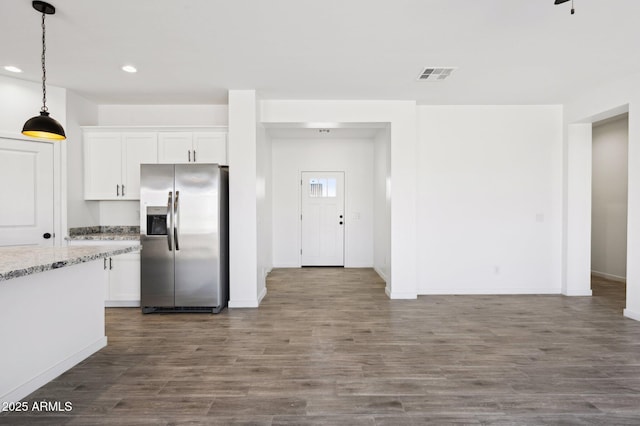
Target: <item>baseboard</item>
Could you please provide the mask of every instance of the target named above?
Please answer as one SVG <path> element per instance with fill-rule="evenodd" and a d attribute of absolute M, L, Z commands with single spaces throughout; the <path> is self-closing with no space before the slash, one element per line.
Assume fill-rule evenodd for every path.
<path fill-rule="evenodd" d="M 105 302 L 105 307 L 135 307 L 139 308 L 141 306 L 140 304 L 140 300 L 129 300 L 125 301 L 113 300 L 108 300 L 106 301 Z"/>
<path fill-rule="evenodd" d="M 228 305 L 229 308 L 258 308 L 259 304 L 259 300 L 257 298 L 255 299 L 233 300 L 229 300 Z"/>
<path fill-rule="evenodd" d="M 577 291 L 571 291 L 567 290 L 566 292 L 562 293 L 564 296 L 575 297 L 579 297 L 592 296 L 592 292 L 590 288 L 589 290 Z"/>
<path fill-rule="evenodd" d="M 382 270 L 377 267 L 374 266 L 373 268 L 374 270 L 385 282 L 386 284 L 388 281 L 387 277 L 382 271 Z"/>
<path fill-rule="evenodd" d="M 9 402 L 18 402 L 33 392 L 51 381 L 101 349 L 107 345 L 107 337 L 105 335 L 93 343 L 40 374 L 6 394 L 0 397 L 0 403 Z"/>
<path fill-rule="evenodd" d="M 267 290 L 266 285 L 262 290 L 259 296 L 258 297 L 258 305 L 260 304 L 266 295 L 267 294 Z"/>
<path fill-rule="evenodd" d="M 386 292 L 390 299 L 401 300 L 413 300 L 417 299 L 417 293 L 408 293 L 392 292 L 394 291 L 387 292 L 387 289 L 385 289 L 385 294 Z"/>
<path fill-rule="evenodd" d="M 632 311 L 628 309 L 624 309 L 623 314 L 624 316 L 633 320 L 640 321 L 640 312 L 634 311 Z"/>
<path fill-rule="evenodd" d="M 626 283 L 626 277 L 623 277 L 615 275 L 597 271 L 596 271 L 591 270 L 591 275 L 602 278 L 610 280 L 619 282 Z"/>

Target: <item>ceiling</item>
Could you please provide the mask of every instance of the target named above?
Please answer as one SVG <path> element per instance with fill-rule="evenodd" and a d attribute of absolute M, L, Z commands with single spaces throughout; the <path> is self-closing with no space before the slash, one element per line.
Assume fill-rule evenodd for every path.
<path fill-rule="evenodd" d="M 570 15 L 571 3 L 555 6 L 551 0 L 108 0 L 50 0 L 58 11 L 47 19 L 47 84 L 64 87 L 100 104 L 225 104 L 229 89 L 256 89 L 262 99 L 301 99 L 414 100 L 421 104 L 553 104 L 565 102 L 586 89 L 640 71 L 637 42 L 640 38 L 640 0 L 575 0 L 576 14 Z M 0 74 L 33 81 L 40 80 L 40 14 L 31 8 L 31 0 L 1 0 L 0 5 Z M 444 82 L 420 82 L 416 79 L 426 66 L 458 67 L 452 76 Z M 135 75 L 122 72 L 121 66 L 132 63 L 140 70 Z M 23 68 L 23 74 L 13 74 L 3 69 L 6 64 Z"/>

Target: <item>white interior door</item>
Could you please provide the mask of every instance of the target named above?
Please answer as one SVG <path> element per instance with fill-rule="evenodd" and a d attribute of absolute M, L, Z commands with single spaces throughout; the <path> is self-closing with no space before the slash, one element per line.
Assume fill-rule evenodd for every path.
<path fill-rule="evenodd" d="M 53 148 L 52 144 L 0 138 L 0 189 L 2 204 L 0 211 L 0 246 L 31 245 L 53 246 L 53 235 L 54 231 L 53 220 L 54 213 L 53 200 L 54 185 L 53 166 Z"/>
<path fill-rule="evenodd" d="M 301 266 L 344 266 L 344 172 L 301 172 Z"/>

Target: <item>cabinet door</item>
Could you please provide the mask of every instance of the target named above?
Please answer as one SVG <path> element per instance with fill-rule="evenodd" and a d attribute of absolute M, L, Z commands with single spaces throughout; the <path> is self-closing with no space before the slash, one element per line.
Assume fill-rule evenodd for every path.
<path fill-rule="evenodd" d="M 140 200 L 140 164 L 156 164 L 158 159 L 157 150 L 157 137 L 155 132 L 142 132 L 140 133 L 126 133 L 122 134 L 122 144 L 123 156 L 122 161 L 123 175 L 121 195 L 122 199 L 133 200 Z"/>
<path fill-rule="evenodd" d="M 198 163 L 216 163 L 222 165 L 227 165 L 227 134 L 222 132 L 195 132 L 193 135 L 193 141 L 194 157 Z"/>
<path fill-rule="evenodd" d="M 192 132 L 160 132 L 158 135 L 158 163 L 188 163 L 192 158 Z"/>
<path fill-rule="evenodd" d="M 121 160 L 122 156 L 121 145 L 121 137 L 120 133 L 112 132 L 84 132 L 84 151 L 85 155 L 84 170 L 85 180 L 84 185 L 85 199 L 90 200 L 111 200 L 122 199 L 119 195 L 122 182 Z"/>
<path fill-rule="evenodd" d="M 122 306 L 139 306 L 140 300 L 140 252 L 133 252 L 116 256 L 110 257 L 109 293 L 107 305 L 112 306 L 119 305 Z"/>

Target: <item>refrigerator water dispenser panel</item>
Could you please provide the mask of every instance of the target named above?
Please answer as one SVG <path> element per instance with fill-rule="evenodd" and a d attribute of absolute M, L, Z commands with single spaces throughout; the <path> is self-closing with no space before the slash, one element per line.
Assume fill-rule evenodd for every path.
<path fill-rule="evenodd" d="M 168 214 L 166 206 L 147 206 L 146 216 L 147 222 L 147 235 L 167 235 L 167 216 Z"/>

